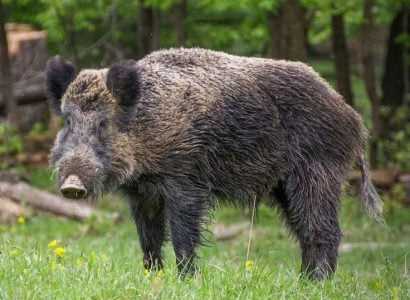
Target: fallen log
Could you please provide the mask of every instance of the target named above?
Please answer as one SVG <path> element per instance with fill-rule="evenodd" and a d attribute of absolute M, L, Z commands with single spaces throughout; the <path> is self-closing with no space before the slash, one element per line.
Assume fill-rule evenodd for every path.
<path fill-rule="evenodd" d="M 11 199 L 3 197 L 0 197 L 0 223 L 7 223 L 15 221 L 18 217 L 22 216 L 26 216 L 29 214 L 27 209 L 24 208 L 20 205 L 11 200 Z"/>
<path fill-rule="evenodd" d="M 58 215 L 79 220 L 83 220 L 88 218 L 95 213 L 95 209 L 85 203 L 70 201 L 65 199 L 54 194 L 37 189 L 24 182 L 13 183 L 7 182 L 0 182 L 0 197 L 10 198 L 19 203 L 25 203 L 34 208 L 52 213 Z"/>
<path fill-rule="evenodd" d="M 18 105 L 27 105 L 36 103 L 46 101 L 45 82 L 45 77 L 43 73 L 39 73 L 39 74 L 29 79 L 19 81 L 14 84 L 13 95 L 14 99 Z M 5 104 L 5 100 L 0 94 L 0 109 L 2 109 Z"/>
<path fill-rule="evenodd" d="M 220 241 L 224 241 L 232 239 L 236 237 L 245 231 L 248 230 L 250 225 L 249 222 L 243 222 L 245 223 L 241 223 L 229 225 L 221 224 L 217 224 L 214 226 L 212 231 L 214 236 L 216 240 Z"/>
<path fill-rule="evenodd" d="M 29 154 L 25 153 L 21 153 L 19 154 L 15 157 L 16 161 L 20 164 L 27 165 L 43 165 L 41 166 L 47 165 L 48 161 L 48 153 L 44 152 L 36 152 Z"/>
<path fill-rule="evenodd" d="M 391 247 L 392 248 L 408 248 L 410 245 L 409 243 L 386 243 L 366 242 L 359 242 L 355 243 L 342 243 L 339 247 L 339 252 L 342 253 L 346 253 L 351 252 L 357 249 L 360 250 L 365 250 L 372 251 L 379 250 L 379 249 Z"/>
<path fill-rule="evenodd" d="M 398 180 L 398 177 L 400 173 L 398 170 L 394 169 L 378 169 L 374 170 L 371 170 L 370 174 L 372 182 L 373 182 L 375 186 L 384 189 L 388 189 L 392 187 Z M 356 171 L 352 171 L 349 175 L 349 182 L 357 184 L 360 183 L 361 179 L 361 174 L 360 172 L 355 170 Z"/>
<path fill-rule="evenodd" d="M 406 196 L 404 201 L 406 205 L 410 205 L 410 173 L 406 173 L 408 174 L 403 174 L 399 176 L 399 182 L 403 184 L 405 190 Z"/>
<path fill-rule="evenodd" d="M 378 169 L 370 171 L 371 179 L 376 188 L 383 190 L 389 190 L 396 184 L 400 184 L 404 186 L 405 192 L 405 196 L 402 202 L 406 205 L 410 205 L 410 173 L 406 172 L 401 172 L 397 169 L 390 169 Z M 348 180 L 350 184 L 358 189 L 361 183 L 361 173 L 356 170 L 350 173 Z"/>

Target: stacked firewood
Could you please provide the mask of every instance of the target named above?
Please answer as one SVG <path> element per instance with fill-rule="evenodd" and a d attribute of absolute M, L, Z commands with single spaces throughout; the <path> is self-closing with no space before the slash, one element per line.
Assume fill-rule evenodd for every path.
<path fill-rule="evenodd" d="M 47 122 L 49 118 L 48 109 L 44 87 L 45 85 L 44 69 L 48 58 L 47 41 L 47 32 L 37 30 L 28 25 L 22 24 L 8 23 L 6 27 L 9 54 L 13 86 L 12 91 L 13 97 L 13 101 L 16 105 L 15 110 L 15 114 L 19 117 L 13 122 L 16 122 L 15 127 L 24 132 L 28 132 L 32 128 L 33 124 L 40 122 Z M 0 92 L 0 120 L 5 117 L 4 114 L 7 99 L 3 99 L 3 95 Z"/>

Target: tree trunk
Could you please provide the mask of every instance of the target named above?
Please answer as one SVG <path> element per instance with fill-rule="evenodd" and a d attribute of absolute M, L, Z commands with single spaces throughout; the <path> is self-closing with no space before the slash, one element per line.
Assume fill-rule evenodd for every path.
<path fill-rule="evenodd" d="M 139 18 L 137 23 L 138 27 L 138 47 L 139 51 L 138 55 L 140 59 L 141 58 L 153 51 L 160 48 L 160 13 L 158 9 L 148 6 L 141 0 L 139 8 Z"/>
<path fill-rule="evenodd" d="M 283 49 L 284 48 L 283 33 L 284 28 L 283 27 L 283 23 L 282 10 L 280 7 L 277 12 L 268 12 L 268 24 L 271 38 L 270 57 L 277 59 L 280 59 L 285 57 Z"/>
<path fill-rule="evenodd" d="M 331 20 L 332 26 L 332 40 L 333 52 L 335 59 L 336 81 L 336 85 L 337 89 L 341 94 L 345 100 L 348 104 L 353 106 L 353 95 L 351 86 L 350 71 L 350 66 L 349 55 L 346 41 L 345 30 L 344 17 L 342 13 L 332 14 Z"/>
<path fill-rule="evenodd" d="M 151 51 L 152 51 L 160 49 L 160 23 L 161 19 L 160 15 L 160 10 L 156 8 L 151 8 L 152 10 L 152 32 Z"/>
<path fill-rule="evenodd" d="M 143 1 L 140 1 L 139 11 L 138 26 L 138 47 L 139 51 L 138 56 L 140 58 L 150 53 L 151 49 L 151 43 L 150 32 L 152 29 L 152 10 L 150 7 L 146 7 L 143 3 Z"/>
<path fill-rule="evenodd" d="M 186 37 L 185 22 L 187 14 L 187 0 L 182 0 L 173 7 L 173 20 L 175 29 L 176 37 L 176 46 L 181 47 L 185 46 L 186 42 Z"/>
<path fill-rule="evenodd" d="M 5 10 L 2 0 L 0 0 L 0 93 L 2 97 L 4 103 L 5 109 L 5 114 L 12 125 L 16 119 L 15 113 L 16 107 L 13 97 L 13 83 L 11 71 L 11 67 L 9 53 L 7 34 L 5 26 L 6 21 Z"/>
<path fill-rule="evenodd" d="M 374 48 L 374 20 L 373 16 L 374 0 L 364 0 L 364 18 L 362 28 L 362 51 L 363 77 L 367 94 L 371 103 L 372 125 L 372 136 L 370 152 L 370 159 L 372 167 L 376 167 L 377 165 L 378 142 L 380 137 L 381 127 L 380 111 L 381 101 L 377 88 L 377 80 L 375 70 L 375 62 L 373 50 Z"/>
<path fill-rule="evenodd" d="M 390 108 L 390 116 L 393 116 L 396 110 L 402 105 L 404 105 L 406 93 L 409 93 L 410 79 L 409 80 L 410 68 L 410 64 L 405 62 L 405 56 L 408 50 L 403 43 L 396 42 L 398 37 L 404 34 L 410 35 L 410 16 L 409 9 L 402 8 L 396 15 L 391 24 L 389 36 L 387 43 L 387 55 L 386 53 L 384 72 L 382 82 L 382 89 L 383 95 L 382 100 L 382 104 Z M 391 127 L 388 116 L 386 122 L 387 127 Z"/>
<path fill-rule="evenodd" d="M 285 43 L 284 52 L 286 59 L 302 61 L 307 61 L 307 51 L 305 42 L 306 40 L 305 33 L 306 35 L 306 28 L 305 30 L 306 23 L 305 21 L 306 13 L 305 9 L 301 6 L 298 0 L 288 0 L 283 2 L 283 22 L 285 27 L 284 34 L 284 39 Z"/>
<path fill-rule="evenodd" d="M 304 42 L 307 55 L 308 57 L 310 53 L 314 54 L 314 50 L 309 40 L 309 32 L 310 28 L 313 23 L 315 16 L 315 10 L 313 9 L 307 10 L 309 9 L 304 9 L 304 36 L 305 40 Z"/>
<path fill-rule="evenodd" d="M 278 59 L 286 59 L 300 61 L 307 61 L 307 28 L 309 24 L 308 20 L 306 18 L 306 10 L 300 4 L 298 0 L 289 0 L 283 2 L 276 12 L 268 12 L 268 23 L 271 40 L 271 50 L 270 57 Z"/>

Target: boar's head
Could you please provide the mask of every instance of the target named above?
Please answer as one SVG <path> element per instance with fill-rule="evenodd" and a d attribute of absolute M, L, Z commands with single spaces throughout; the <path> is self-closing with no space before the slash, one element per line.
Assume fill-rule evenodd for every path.
<path fill-rule="evenodd" d="M 50 104 L 54 112 L 64 119 L 64 127 L 59 131 L 50 155 L 50 163 L 57 174 L 59 188 L 64 197 L 76 199 L 89 197 L 95 198 L 108 189 L 120 184 L 130 178 L 135 171 L 131 137 L 129 133 L 129 120 L 133 113 L 133 107 L 139 95 L 139 76 L 135 62 L 131 61 L 113 66 L 109 69 L 93 70 L 83 70 L 77 74 L 74 65 L 58 57 L 49 60 L 46 71 L 47 92 Z"/>

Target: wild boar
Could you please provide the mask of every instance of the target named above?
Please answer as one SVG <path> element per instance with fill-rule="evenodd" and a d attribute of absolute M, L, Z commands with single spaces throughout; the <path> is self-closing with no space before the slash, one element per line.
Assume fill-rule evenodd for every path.
<path fill-rule="evenodd" d="M 63 195 L 70 198 L 96 197 L 105 191 L 119 189 L 127 196 L 138 231 L 140 243 L 144 254 L 144 266 L 149 269 L 162 267 L 161 250 L 168 227 L 179 270 L 184 274 L 195 271 L 195 250 L 200 243 L 203 224 L 216 198 L 221 197 L 246 205 L 266 199 L 274 202 L 282 211 L 290 230 L 298 239 L 302 253 L 302 271 L 313 279 L 325 279 L 335 272 L 341 232 L 338 220 L 338 210 L 342 184 L 354 163 L 362 172 L 361 198 L 370 213 L 379 218 L 381 214 L 381 201 L 369 178 L 368 166 L 364 157 L 367 135 L 361 117 L 310 67 L 302 63 L 269 59 L 241 57 L 202 49 L 170 49 L 153 53 L 138 61 L 131 60 L 115 64 L 108 69 L 76 71 L 72 64 L 58 57 L 51 59 L 47 66 L 47 89 L 51 105 L 55 112 L 63 117 L 65 124 L 57 136 L 50 160 L 58 175 L 58 184 Z"/>

